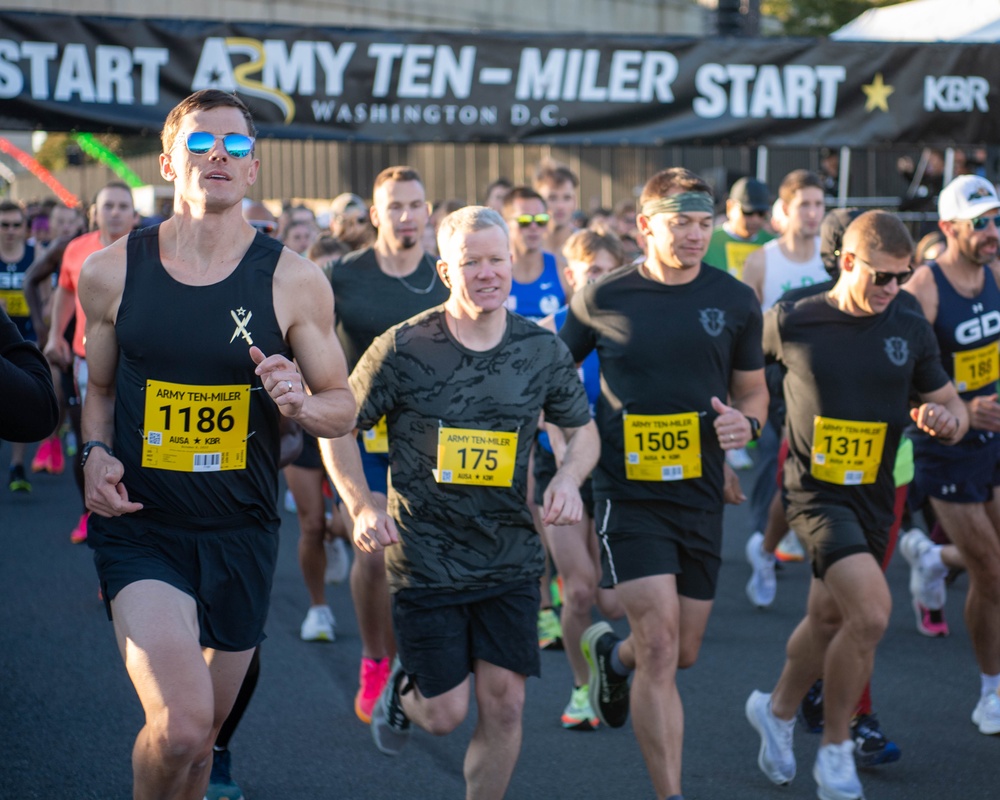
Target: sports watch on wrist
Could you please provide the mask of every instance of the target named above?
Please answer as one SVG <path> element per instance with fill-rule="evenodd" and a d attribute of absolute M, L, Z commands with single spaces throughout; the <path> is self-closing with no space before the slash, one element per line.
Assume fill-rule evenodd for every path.
<path fill-rule="evenodd" d="M 104 442 L 95 440 L 84 443 L 81 452 L 81 459 L 80 464 L 82 469 L 85 465 L 93 448 L 99 448 L 104 450 L 114 458 L 114 454 L 112 448 Z"/>
<path fill-rule="evenodd" d="M 756 441 L 760 438 L 762 426 L 756 418 L 745 415 L 750 425 L 751 433 L 751 441 Z"/>

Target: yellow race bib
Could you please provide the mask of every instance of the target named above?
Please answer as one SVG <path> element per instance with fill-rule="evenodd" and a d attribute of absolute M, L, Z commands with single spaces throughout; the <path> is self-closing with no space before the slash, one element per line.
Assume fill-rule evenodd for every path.
<path fill-rule="evenodd" d="M 187 472 L 207 472 L 242 469 L 246 467 L 246 442 L 249 425 L 250 386 L 232 385 L 187 385 L 148 380 L 146 386 L 142 467 Z"/>
<path fill-rule="evenodd" d="M 673 481 L 702 477 L 699 416 L 697 412 L 665 415 L 649 415 L 627 414 L 623 415 L 626 477 L 630 480 L 655 481 Z"/>
<path fill-rule="evenodd" d="M 498 432 L 469 429 L 440 427 L 437 448 L 437 469 L 433 471 L 437 483 L 477 485 L 507 488 L 511 486 L 516 462 L 518 432 Z"/>
<path fill-rule="evenodd" d="M 388 445 L 387 422 L 383 415 L 372 429 L 362 432 L 362 441 L 365 451 L 372 454 L 383 454 L 388 453 Z"/>
<path fill-rule="evenodd" d="M 725 243 L 725 249 L 727 268 L 729 274 L 741 281 L 743 280 L 743 271 L 745 262 L 749 254 L 762 247 L 757 243 L 747 243 L 730 241 Z"/>
<path fill-rule="evenodd" d="M 881 463 L 887 428 L 886 422 L 860 422 L 815 416 L 810 471 L 813 477 L 826 482 L 841 485 L 861 485 L 874 483 Z"/>
<path fill-rule="evenodd" d="M 19 290 L 0 290 L 0 299 L 5 305 L 7 313 L 10 317 L 30 317 L 30 311 L 23 291 Z"/>
<path fill-rule="evenodd" d="M 995 342 L 982 347 L 953 354 L 954 366 L 953 372 L 956 389 L 960 392 L 971 391 L 996 382 L 1000 377 L 1000 346 Z"/>

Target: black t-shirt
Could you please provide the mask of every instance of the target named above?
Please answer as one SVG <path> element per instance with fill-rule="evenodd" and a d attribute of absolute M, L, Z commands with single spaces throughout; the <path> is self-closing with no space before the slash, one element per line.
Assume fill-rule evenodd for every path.
<path fill-rule="evenodd" d="M 344 351 L 349 370 L 353 370 L 362 355 L 375 338 L 393 326 L 422 312 L 445 302 L 449 296 L 449 290 L 438 278 L 434 259 L 426 253 L 414 273 L 404 278 L 396 278 L 385 274 L 379 267 L 374 249 L 369 247 L 346 256 L 332 267 L 331 279 L 336 305 L 336 333 Z"/>
<path fill-rule="evenodd" d="M 866 530 L 886 529 L 892 523 L 894 491 L 892 470 L 902 431 L 909 422 L 909 400 L 911 389 L 921 393 L 935 392 L 949 382 L 941 366 L 937 344 L 930 326 L 921 313 L 895 300 L 882 314 L 854 317 L 830 305 L 825 292 L 794 301 L 780 301 L 764 317 L 764 351 L 787 368 L 784 382 L 789 446 L 784 485 L 790 516 L 799 510 L 832 504 L 849 507 Z M 828 429 L 821 432 L 816 456 L 813 452 L 815 427 L 819 418 L 867 423 L 870 431 L 879 423 L 886 424 L 874 483 L 845 485 L 816 477 L 810 470 L 821 471 L 819 461 L 838 451 L 841 456 L 858 449 L 865 454 L 869 440 L 876 443 L 879 437 L 853 436 L 849 431 Z"/>
<path fill-rule="evenodd" d="M 578 363 L 596 347 L 601 365 L 601 388 L 596 418 L 602 437 L 601 459 L 594 475 L 594 489 L 597 499 L 665 500 L 689 507 L 717 511 L 722 505 L 724 455 L 712 425 L 717 415 L 710 404 L 713 395 L 726 403 L 733 370 L 749 371 L 763 369 L 760 305 L 751 289 L 726 273 L 702 264 L 698 276 L 687 285 L 669 286 L 644 277 L 636 266 L 623 267 L 574 295 L 561 335 Z M 698 413 L 702 477 L 675 480 L 631 480 L 627 478 L 623 414 L 665 415 L 689 412 Z"/>

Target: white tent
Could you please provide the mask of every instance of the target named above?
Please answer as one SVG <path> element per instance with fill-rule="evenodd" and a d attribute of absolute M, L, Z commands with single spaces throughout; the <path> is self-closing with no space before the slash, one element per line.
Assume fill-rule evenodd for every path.
<path fill-rule="evenodd" d="M 868 40 L 872 41 L 955 42 L 1000 42 L 1000 0 L 911 0 L 913 1 L 869 10 L 830 35 L 830 39 L 846 41 Z"/>

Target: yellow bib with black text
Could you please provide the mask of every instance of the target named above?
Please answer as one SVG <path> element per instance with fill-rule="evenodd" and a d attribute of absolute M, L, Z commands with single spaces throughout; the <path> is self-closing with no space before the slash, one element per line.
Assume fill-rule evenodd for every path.
<path fill-rule="evenodd" d="M 643 415 L 627 413 L 623 415 L 625 464 L 626 477 L 630 480 L 649 481 L 673 481 L 702 477 L 699 415 L 696 411 L 665 415 Z"/>
<path fill-rule="evenodd" d="M 881 463 L 887 430 L 887 422 L 861 422 L 816 416 L 814 420 L 813 445 L 811 455 L 810 474 L 819 480 L 839 485 L 862 485 L 874 483 Z"/>
<path fill-rule="evenodd" d="M 518 432 L 499 432 L 460 428 L 440 427 L 437 448 L 437 467 L 434 471 L 435 480 L 439 483 L 474 485 L 506 488 L 511 486 L 516 462 Z"/>

